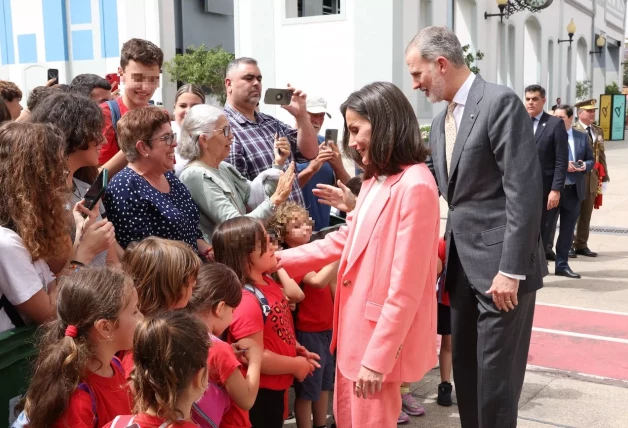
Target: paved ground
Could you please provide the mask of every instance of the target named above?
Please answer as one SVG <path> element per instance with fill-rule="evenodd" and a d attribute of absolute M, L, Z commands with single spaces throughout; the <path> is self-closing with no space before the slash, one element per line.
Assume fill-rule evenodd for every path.
<path fill-rule="evenodd" d="M 519 428 L 547 428 L 551 427 L 572 428 L 628 428 L 628 233 L 611 233 L 591 233 L 589 247 L 600 254 L 597 258 L 579 257 L 570 261 L 571 268 L 582 275 L 582 279 L 575 280 L 549 275 L 546 279 L 544 288 L 538 292 L 531 347 L 528 360 L 529 364 L 519 408 Z M 607 159 L 611 181 L 601 209 L 593 212 L 592 227 L 611 227 L 628 229 L 628 141 L 607 142 Z M 425 406 L 427 415 L 412 419 L 408 427 L 452 428 L 461 427 L 456 406 L 445 408 L 435 404 L 436 390 L 441 378 L 436 367 L 420 382 L 413 385 L 413 392 Z M 441 213 L 447 213 L 446 204 L 442 200 Z M 549 271 L 553 273 L 553 262 Z"/>

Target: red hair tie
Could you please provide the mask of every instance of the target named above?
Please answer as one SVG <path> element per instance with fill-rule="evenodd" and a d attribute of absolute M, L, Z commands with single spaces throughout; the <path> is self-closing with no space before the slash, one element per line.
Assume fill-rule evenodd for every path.
<path fill-rule="evenodd" d="M 65 336 L 68 336 L 74 338 L 77 336 L 78 330 L 76 326 L 72 325 L 68 325 L 65 331 Z"/>

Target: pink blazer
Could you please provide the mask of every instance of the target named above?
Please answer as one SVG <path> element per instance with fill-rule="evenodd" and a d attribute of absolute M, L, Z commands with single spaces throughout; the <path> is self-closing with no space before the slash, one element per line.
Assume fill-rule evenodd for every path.
<path fill-rule="evenodd" d="M 410 382 L 419 380 L 436 365 L 436 279 L 438 241 L 440 226 L 438 192 L 432 175 L 424 163 L 407 167 L 400 173 L 387 178 L 368 212 L 361 213 L 363 217 L 359 235 L 354 241 L 354 218 L 350 215 L 347 226 L 321 240 L 279 253 L 284 267 L 292 277 L 300 276 L 340 259 L 334 313 L 332 352 L 337 348 L 337 365 L 344 377 L 356 381 L 361 365 L 385 375 L 384 382 Z M 375 179 L 364 181 L 355 212 L 359 212 L 365 196 L 371 188 Z M 352 242 L 356 248 L 351 253 Z"/>

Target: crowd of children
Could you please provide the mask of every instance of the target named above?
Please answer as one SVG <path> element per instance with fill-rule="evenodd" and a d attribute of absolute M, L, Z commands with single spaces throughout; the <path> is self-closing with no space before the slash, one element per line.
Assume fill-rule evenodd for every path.
<path fill-rule="evenodd" d="M 56 319 L 40 329 L 39 356 L 25 400 L 24 410 L 14 427 L 137 427 L 141 428 L 175 426 L 226 427 L 282 427 L 285 418 L 287 390 L 294 384 L 296 397 L 294 408 L 298 427 L 327 427 L 329 392 L 333 390 L 335 362 L 329 350 L 331 335 L 337 262 L 299 278 L 289 278 L 277 265 L 276 251 L 279 244 L 285 248 L 303 245 L 311 240 L 312 225 L 306 209 L 290 202 L 278 209 L 266 228 L 259 221 L 246 217 L 235 218 L 218 225 L 213 237 L 215 262 L 202 265 L 197 255 L 184 243 L 151 237 L 129 246 L 122 259 L 122 270 L 103 268 L 78 267 L 62 276 L 59 284 Z M 439 404 L 451 406 L 449 375 L 451 363 L 451 347 L 446 324 L 446 294 L 439 294 L 439 333 L 443 335 L 441 361 L 443 383 L 439 387 Z M 425 413 L 418 402 L 405 399 L 400 422 L 404 413 L 419 415 Z M 407 398 L 410 390 L 404 385 L 401 392 Z"/>

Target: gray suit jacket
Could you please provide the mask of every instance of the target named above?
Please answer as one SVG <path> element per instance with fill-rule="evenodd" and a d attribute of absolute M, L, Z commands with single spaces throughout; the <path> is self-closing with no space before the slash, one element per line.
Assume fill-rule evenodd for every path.
<path fill-rule="evenodd" d="M 543 278 L 548 273 L 540 234 L 540 222 L 542 210 L 542 179 L 540 165 L 529 116 L 517 95 L 507 87 L 488 83 L 477 75 L 469 92 L 452 157 L 450 175 L 446 174 L 444 122 L 446 111 L 438 115 L 433 121 L 429 140 L 432 154 L 427 163 L 434 175 L 440 191 L 449 205 L 447 226 L 448 256 L 452 237 L 462 266 L 469 281 L 478 291 L 487 292 L 499 270 L 511 274 L 526 275 L 526 280 L 520 282 L 519 292 L 529 292 L 542 288 Z M 456 285 L 448 283 L 450 289 Z"/>

